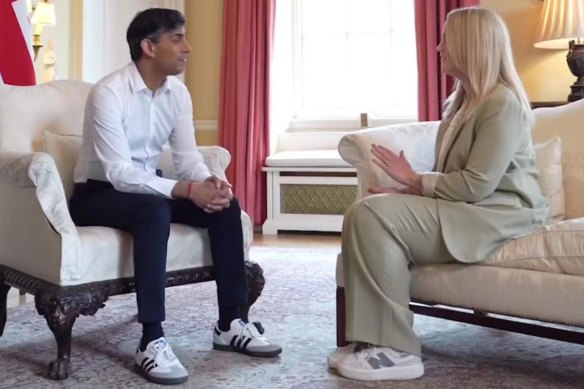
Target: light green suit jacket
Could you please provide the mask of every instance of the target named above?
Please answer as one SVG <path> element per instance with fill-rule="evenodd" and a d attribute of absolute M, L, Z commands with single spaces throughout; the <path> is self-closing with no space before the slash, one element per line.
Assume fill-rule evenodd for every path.
<path fill-rule="evenodd" d="M 498 85 L 493 91 L 475 110 L 469 118 L 461 127 L 454 129 L 446 147 L 442 171 L 424 174 L 422 180 L 426 194 L 436 198 L 443 237 L 449 252 L 458 260 L 464 262 L 478 262 L 486 259 L 506 241 L 512 238 L 529 232 L 546 221 L 549 211 L 549 202 L 542 194 L 537 180 L 538 174 L 531 137 L 531 122 L 514 93 L 504 85 Z M 443 144 L 446 125 L 439 127 L 436 145 L 436 157 Z"/>

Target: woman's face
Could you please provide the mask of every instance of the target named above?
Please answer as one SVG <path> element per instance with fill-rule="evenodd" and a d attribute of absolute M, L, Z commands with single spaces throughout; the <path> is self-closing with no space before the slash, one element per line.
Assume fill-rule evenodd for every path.
<path fill-rule="evenodd" d="M 464 82 L 468 78 L 466 74 L 461 70 L 455 66 L 453 62 L 448 53 L 448 49 L 446 45 L 445 32 L 448 27 L 446 22 L 443 29 L 441 40 L 437 48 L 439 54 L 441 59 L 441 68 L 442 72 Z"/>
<path fill-rule="evenodd" d="M 441 40 L 437 47 L 437 50 L 440 56 L 441 62 L 441 68 L 443 73 L 456 77 L 455 73 L 457 73 L 448 55 L 445 42 L 444 33 L 442 33 Z"/>

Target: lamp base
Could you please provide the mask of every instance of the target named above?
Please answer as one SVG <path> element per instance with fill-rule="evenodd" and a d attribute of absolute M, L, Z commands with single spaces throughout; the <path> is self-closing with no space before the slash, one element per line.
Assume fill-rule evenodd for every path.
<path fill-rule="evenodd" d="M 567 100 L 570 102 L 576 101 L 581 99 L 584 98 L 584 78 L 580 77 L 574 84 L 570 86 L 572 92 L 569 95 Z"/>
<path fill-rule="evenodd" d="M 43 47 L 41 43 L 40 34 L 34 34 L 33 37 L 33 41 L 34 59 L 35 62 L 37 58 L 39 50 Z"/>
<path fill-rule="evenodd" d="M 569 42 L 569 51 L 567 55 L 567 62 L 572 74 L 578 77 L 575 83 L 571 87 L 571 93 L 568 97 L 568 101 L 571 102 L 584 98 L 584 44 L 576 44 L 573 40 Z"/>

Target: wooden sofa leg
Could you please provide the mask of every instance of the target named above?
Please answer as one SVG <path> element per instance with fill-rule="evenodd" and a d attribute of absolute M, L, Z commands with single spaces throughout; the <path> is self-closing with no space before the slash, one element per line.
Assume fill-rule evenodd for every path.
<path fill-rule="evenodd" d="M 347 345 L 345 333 L 346 316 L 345 309 L 345 292 L 343 287 L 337 287 L 336 296 L 336 312 L 337 346 L 342 347 Z"/>
<path fill-rule="evenodd" d="M 38 313 L 44 316 L 50 329 L 53 333 L 57 343 L 57 358 L 49 363 L 48 374 L 49 378 L 56 380 L 61 380 L 65 379 L 69 376 L 71 368 L 70 355 L 71 357 L 71 346 L 72 328 L 79 314 L 88 315 L 93 315 L 100 308 L 104 306 L 107 296 L 103 290 L 84 287 L 70 290 L 66 288 L 43 289 L 38 291 L 35 295 L 35 304 Z"/>
<path fill-rule="evenodd" d="M 7 318 L 7 298 L 10 287 L 9 285 L 0 282 L 0 337 L 2 336 L 4 331 Z"/>
<path fill-rule="evenodd" d="M 248 289 L 249 296 L 247 305 L 241 307 L 241 315 L 243 320 L 247 322 L 250 308 L 260 296 L 263 290 L 265 283 L 265 279 L 263 275 L 263 270 L 258 263 L 251 261 L 245 261 L 245 267 Z"/>

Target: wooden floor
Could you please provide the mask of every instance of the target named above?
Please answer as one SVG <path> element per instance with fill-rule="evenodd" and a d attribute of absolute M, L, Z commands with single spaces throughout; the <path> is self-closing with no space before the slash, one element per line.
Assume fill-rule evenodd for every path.
<path fill-rule="evenodd" d="M 263 235 L 260 233 L 255 233 L 254 236 L 253 246 L 266 247 L 291 247 L 308 248 L 312 247 L 331 248 L 340 248 L 340 233 L 295 232 L 293 233 L 282 232 L 277 235 Z"/>
<path fill-rule="evenodd" d="M 260 233 L 255 233 L 252 245 L 262 247 L 287 247 L 310 248 L 318 247 L 319 248 L 340 248 L 340 233 L 332 233 L 300 232 L 288 233 L 284 232 L 277 235 L 263 235 Z M 19 296 L 17 289 L 11 288 L 8 295 L 7 305 L 9 308 L 24 304 L 35 301 L 32 295 Z"/>

